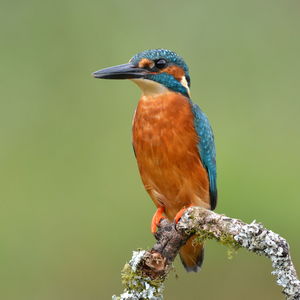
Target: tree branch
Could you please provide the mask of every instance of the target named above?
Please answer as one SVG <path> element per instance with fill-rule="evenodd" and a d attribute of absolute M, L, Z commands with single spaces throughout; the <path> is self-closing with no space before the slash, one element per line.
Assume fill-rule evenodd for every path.
<path fill-rule="evenodd" d="M 282 292 L 288 300 L 293 300 L 300 299 L 300 282 L 297 277 L 296 271 L 290 256 L 289 246 L 286 240 L 277 234 L 267 229 L 261 224 L 254 221 L 250 224 L 246 224 L 240 220 L 227 217 L 206 209 L 199 207 L 190 207 L 176 225 L 164 219 L 162 220 L 155 236 L 157 241 L 153 248 L 149 251 L 141 250 L 133 252 L 132 258 L 128 264 L 126 264 L 122 272 L 122 281 L 125 286 L 124 292 L 119 297 L 113 296 L 112 300 L 136 300 L 140 299 L 159 300 L 163 299 L 164 282 L 168 274 L 172 267 L 172 263 L 177 255 L 180 248 L 188 239 L 192 235 L 196 236 L 195 241 L 201 243 L 208 239 L 214 239 L 226 245 L 231 249 L 237 249 L 242 247 L 254 253 L 268 257 L 271 260 L 274 271 L 271 273 L 277 277 L 277 284 L 283 288 Z"/>

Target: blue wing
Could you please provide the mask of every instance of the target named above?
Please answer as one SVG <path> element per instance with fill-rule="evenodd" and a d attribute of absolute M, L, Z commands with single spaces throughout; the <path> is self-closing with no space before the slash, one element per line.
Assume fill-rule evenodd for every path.
<path fill-rule="evenodd" d="M 198 146 L 198 148 L 201 160 L 208 173 L 209 180 L 210 186 L 210 198 L 211 210 L 215 209 L 217 202 L 217 197 L 216 174 L 216 153 L 215 149 L 214 136 L 208 119 L 206 115 L 205 115 L 197 104 L 191 103 L 191 105 L 195 120 L 194 121 L 195 128 L 200 140 Z"/>

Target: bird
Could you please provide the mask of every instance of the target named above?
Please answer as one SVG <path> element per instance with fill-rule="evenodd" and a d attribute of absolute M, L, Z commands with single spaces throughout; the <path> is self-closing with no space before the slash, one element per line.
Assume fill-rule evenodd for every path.
<path fill-rule="evenodd" d="M 213 132 L 209 121 L 206 115 L 196 103 L 192 102 L 190 91 L 191 82 L 188 67 L 181 56 L 170 50 L 164 49 L 149 49 L 132 56 L 128 63 L 102 69 L 91 74 L 96 78 L 105 79 L 128 79 L 134 82 L 141 90 L 141 96 L 134 114 L 132 126 L 132 143 L 140 175 L 144 186 L 157 208 L 151 223 L 151 230 L 154 234 L 162 218 L 166 218 L 177 223 L 187 208 L 194 206 L 199 206 L 207 209 L 214 210 L 217 204 L 216 161 L 216 152 Z M 200 270 L 204 257 L 204 245 L 194 242 L 195 236 L 193 236 L 178 250 L 184 268 L 189 272 L 196 272 Z"/>

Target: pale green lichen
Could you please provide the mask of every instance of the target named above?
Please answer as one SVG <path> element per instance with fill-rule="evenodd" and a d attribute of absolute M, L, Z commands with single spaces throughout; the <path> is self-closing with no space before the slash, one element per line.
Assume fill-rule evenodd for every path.
<path fill-rule="evenodd" d="M 241 247 L 238 243 L 234 238 L 232 235 L 224 233 L 225 234 L 222 234 L 219 240 L 219 242 L 223 245 L 227 247 L 227 255 L 228 259 L 232 259 L 234 254 L 236 254 L 237 250 Z"/>
<path fill-rule="evenodd" d="M 208 230 L 199 230 L 195 232 L 195 237 L 193 241 L 194 244 L 201 244 L 208 240 L 215 240 L 219 242 L 223 245 L 227 247 L 227 253 L 228 259 L 232 259 L 234 255 L 241 246 L 239 244 L 234 238 L 231 234 L 223 233 L 218 237 L 213 233 Z"/>
<path fill-rule="evenodd" d="M 145 300 L 163 300 L 163 295 L 162 295 L 164 287 L 163 283 L 165 278 L 150 279 L 150 277 L 146 277 L 139 271 L 138 267 L 141 262 L 146 251 L 141 250 L 139 251 L 134 251 L 132 259 L 124 267 L 121 274 L 122 278 L 122 284 L 125 286 L 124 291 L 120 296 L 113 296 L 111 300 L 136 300 L 140 299 Z"/>

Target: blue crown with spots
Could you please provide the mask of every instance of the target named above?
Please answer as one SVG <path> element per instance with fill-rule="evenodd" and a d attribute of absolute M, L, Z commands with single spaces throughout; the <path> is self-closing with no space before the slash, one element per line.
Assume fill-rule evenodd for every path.
<path fill-rule="evenodd" d="M 189 75 L 189 71 L 188 67 L 181 56 L 177 55 L 175 52 L 165 49 L 151 49 L 139 53 L 132 57 L 130 61 L 134 64 L 137 64 L 141 59 L 146 58 L 154 61 L 156 60 L 163 59 L 167 60 L 170 64 L 172 64 L 176 65 L 180 67 L 185 71 L 186 75 Z"/>

